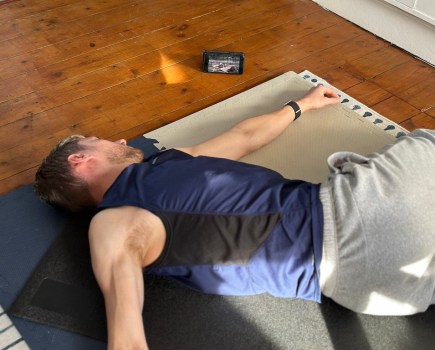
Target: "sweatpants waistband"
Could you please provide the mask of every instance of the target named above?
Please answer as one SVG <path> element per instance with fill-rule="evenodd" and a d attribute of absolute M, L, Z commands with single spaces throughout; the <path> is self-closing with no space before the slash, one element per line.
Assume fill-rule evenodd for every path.
<path fill-rule="evenodd" d="M 319 196 L 322 204 L 324 217 L 323 239 L 322 258 L 320 266 L 320 287 L 323 294 L 328 297 L 332 296 L 335 288 L 337 275 L 337 259 L 338 255 L 337 238 L 337 232 L 335 224 L 335 216 L 331 188 L 327 182 L 321 184 Z"/>

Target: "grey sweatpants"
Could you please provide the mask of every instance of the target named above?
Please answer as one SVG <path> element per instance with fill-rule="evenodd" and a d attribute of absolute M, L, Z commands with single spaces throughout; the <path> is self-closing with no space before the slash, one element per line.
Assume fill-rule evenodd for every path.
<path fill-rule="evenodd" d="M 327 161 L 331 172 L 328 182 L 321 185 L 321 199 L 324 210 L 324 232 L 323 255 L 320 271 L 322 293 L 342 305 L 357 312 L 379 315 L 406 315 L 425 311 L 430 304 L 435 304 L 435 132 L 428 130 L 418 130 L 398 140 L 395 144 L 387 146 L 379 152 L 366 157 L 348 152 L 341 152 L 331 155 Z"/>

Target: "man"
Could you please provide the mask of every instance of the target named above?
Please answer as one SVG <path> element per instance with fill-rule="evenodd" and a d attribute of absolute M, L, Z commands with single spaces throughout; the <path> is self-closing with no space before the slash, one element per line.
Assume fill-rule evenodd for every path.
<path fill-rule="evenodd" d="M 373 155 L 365 157 L 350 153 L 336 153 L 327 160 L 332 171 L 329 181 L 322 185 L 287 180 L 271 170 L 235 161 L 273 140 L 303 112 L 339 102 L 339 97 L 331 90 L 319 85 L 298 101 L 289 103 L 278 111 L 242 121 L 227 132 L 199 145 L 165 151 L 143 161 L 143 152 L 127 146 L 124 139 L 114 143 L 94 137 L 73 137 L 61 142 L 43 163 L 37 174 L 35 186 L 41 197 L 50 203 L 74 210 L 91 206 L 97 206 L 89 231 L 93 270 L 105 298 L 110 349 L 147 349 L 141 311 L 144 303 L 143 271 L 170 276 L 191 287 L 204 292 L 228 295 L 249 295 L 267 292 L 275 296 L 300 298 L 320 302 L 320 291 L 342 305 L 356 311 L 375 314 L 410 314 L 424 311 L 435 302 L 435 246 L 434 213 L 435 135 L 429 131 L 418 131 Z"/>

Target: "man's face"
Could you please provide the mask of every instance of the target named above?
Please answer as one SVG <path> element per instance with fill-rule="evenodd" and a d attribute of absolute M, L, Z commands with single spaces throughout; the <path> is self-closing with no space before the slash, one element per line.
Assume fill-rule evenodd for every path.
<path fill-rule="evenodd" d="M 87 137 L 79 141 L 79 144 L 84 145 L 87 149 L 91 151 L 97 156 L 101 156 L 106 158 L 110 163 L 114 164 L 131 163 L 131 162 L 136 163 L 142 162 L 144 158 L 143 152 L 139 149 L 128 146 L 125 140 L 121 139 L 114 142 L 102 139 L 95 137 Z"/>

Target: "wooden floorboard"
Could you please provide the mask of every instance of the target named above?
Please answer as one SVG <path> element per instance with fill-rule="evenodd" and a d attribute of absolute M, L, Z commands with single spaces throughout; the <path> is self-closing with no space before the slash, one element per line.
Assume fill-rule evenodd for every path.
<path fill-rule="evenodd" d="M 203 0 L 192 5 L 191 0 L 104 0 L 91 2 L 84 0 L 18 0 L 0 5 L 0 193 L 5 193 L 33 180 L 34 173 L 41 160 L 59 139 L 72 134 L 93 134 L 110 139 L 124 138 L 130 139 L 209 106 L 290 70 L 297 72 L 308 69 L 365 104 L 410 130 L 422 127 L 435 129 L 434 71 L 432 67 L 308 0 Z M 246 54 L 245 74 L 239 76 L 209 75 L 201 72 L 201 52 L 206 49 L 242 51 Z"/>

